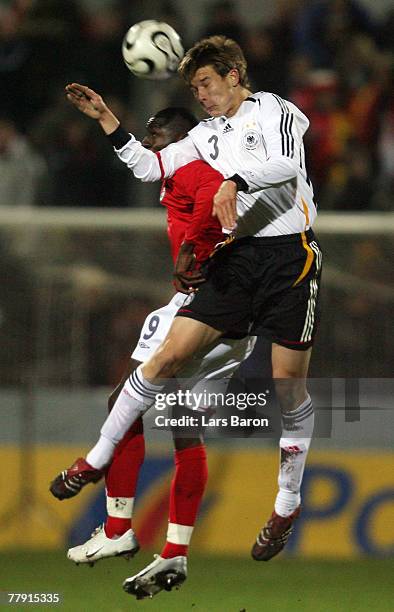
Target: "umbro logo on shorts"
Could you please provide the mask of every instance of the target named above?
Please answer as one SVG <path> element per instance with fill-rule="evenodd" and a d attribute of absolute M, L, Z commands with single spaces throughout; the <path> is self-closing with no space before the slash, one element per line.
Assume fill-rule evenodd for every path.
<path fill-rule="evenodd" d="M 149 345 L 148 345 L 141 341 L 140 343 L 139 341 L 139 347 L 144 349 L 148 349 L 150 348 Z"/>

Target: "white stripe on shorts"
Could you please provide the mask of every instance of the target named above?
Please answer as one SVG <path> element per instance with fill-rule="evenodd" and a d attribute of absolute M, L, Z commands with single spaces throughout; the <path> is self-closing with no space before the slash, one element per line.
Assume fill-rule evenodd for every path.
<path fill-rule="evenodd" d="M 308 301 L 307 311 L 303 331 L 301 337 L 301 342 L 307 342 L 311 340 L 314 325 L 316 305 L 318 290 L 318 283 L 315 277 L 309 281 L 310 294 Z M 316 272 L 319 272 L 321 266 L 322 256 L 321 252 L 316 242 L 312 241 L 309 245 L 315 254 L 316 260 L 315 259 Z"/>

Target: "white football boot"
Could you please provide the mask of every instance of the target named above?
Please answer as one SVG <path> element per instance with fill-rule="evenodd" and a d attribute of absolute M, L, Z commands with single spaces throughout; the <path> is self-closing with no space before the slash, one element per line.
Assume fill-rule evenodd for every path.
<path fill-rule="evenodd" d="M 183 556 L 179 556 L 167 559 L 163 558 L 159 555 L 154 555 L 155 560 L 137 574 L 125 580 L 123 584 L 123 589 L 128 593 L 136 596 L 137 600 L 147 597 L 151 598 L 162 590 L 171 591 L 173 587 L 178 588 L 187 579 L 187 557 Z"/>
<path fill-rule="evenodd" d="M 95 529 L 90 539 L 83 544 L 69 549 L 67 554 L 67 558 L 76 563 L 87 563 L 92 566 L 97 561 L 101 559 L 118 556 L 122 556 L 128 559 L 134 556 L 139 551 L 139 544 L 132 529 L 130 529 L 122 535 L 115 539 L 108 538 L 105 533 L 104 524 Z"/>

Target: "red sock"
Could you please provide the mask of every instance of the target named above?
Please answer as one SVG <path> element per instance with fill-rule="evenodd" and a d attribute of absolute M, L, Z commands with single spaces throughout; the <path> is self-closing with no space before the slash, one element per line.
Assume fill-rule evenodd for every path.
<path fill-rule="evenodd" d="M 134 498 L 138 479 L 139 471 L 144 459 L 145 449 L 142 420 L 140 417 L 132 426 L 118 445 L 115 450 L 112 462 L 108 468 L 105 477 L 108 515 L 105 527 L 105 534 L 110 538 L 124 534 L 132 526 L 131 516 L 132 510 L 126 510 L 125 516 L 122 516 L 123 504 L 119 504 L 119 508 L 110 509 L 108 498 L 112 498 L 112 506 L 117 505 L 116 498 L 127 498 L 129 500 Z M 129 505 L 134 502 L 127 501 Z M 111 516 L 111 512 L 116 516 Z"/>
<path fill-rule="evenodd" d="M 167 534 L 167 541 L 161 553 L 163 558 L 171 558 L 179 555 L 187 556 L 188 544 L 205 488 L 208 475 L 206 452 L 204 444 L 199 446 L 175 451 L 175 475 L 171 483 L 169 517 L 169 528 Z"/>

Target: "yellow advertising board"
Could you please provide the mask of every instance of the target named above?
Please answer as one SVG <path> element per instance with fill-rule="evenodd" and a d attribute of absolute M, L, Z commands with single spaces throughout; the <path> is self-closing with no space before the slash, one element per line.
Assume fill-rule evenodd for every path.
<path fill-rule="evenodd" d="M 306 556 L 347 558 L 361 555 L 394 556 L 394 452 L 328 451 L 311 450 L 304 478 L 303 511 L 285 553 Z M 33 482 L 26 482 L 26 472 L 21 464 L 21 455 L 17 448 L 3 447 L 0 451 L 1 465 L 6 467 L 1 476 L 0 514 L 3 528 L 0 533 L 0 547 L 62 548 L 83 541 L 105 517 L 105 498 L 103 485 L 89 486 L 76 498 L 60 502 L 49 495 L 48 488 L 50 480 L 76 457 L 84 454 L 87 449 L 64 447 L 40 447 L 35 450 L 32 459 Z M 238 555 L 248 555 L 256 534 L 272 511 L 275 496 L 279 454 L 273 450 L 208 448 L 209 468 L 209 482 L 193 537 L 192 547 L 202 553 Z M 134 525 L 142 546 L 160 550 L 166 531 L 169 485 L 172 475 L 172 450 L 157 449 L 147 456 L 138 491 Z"/>

